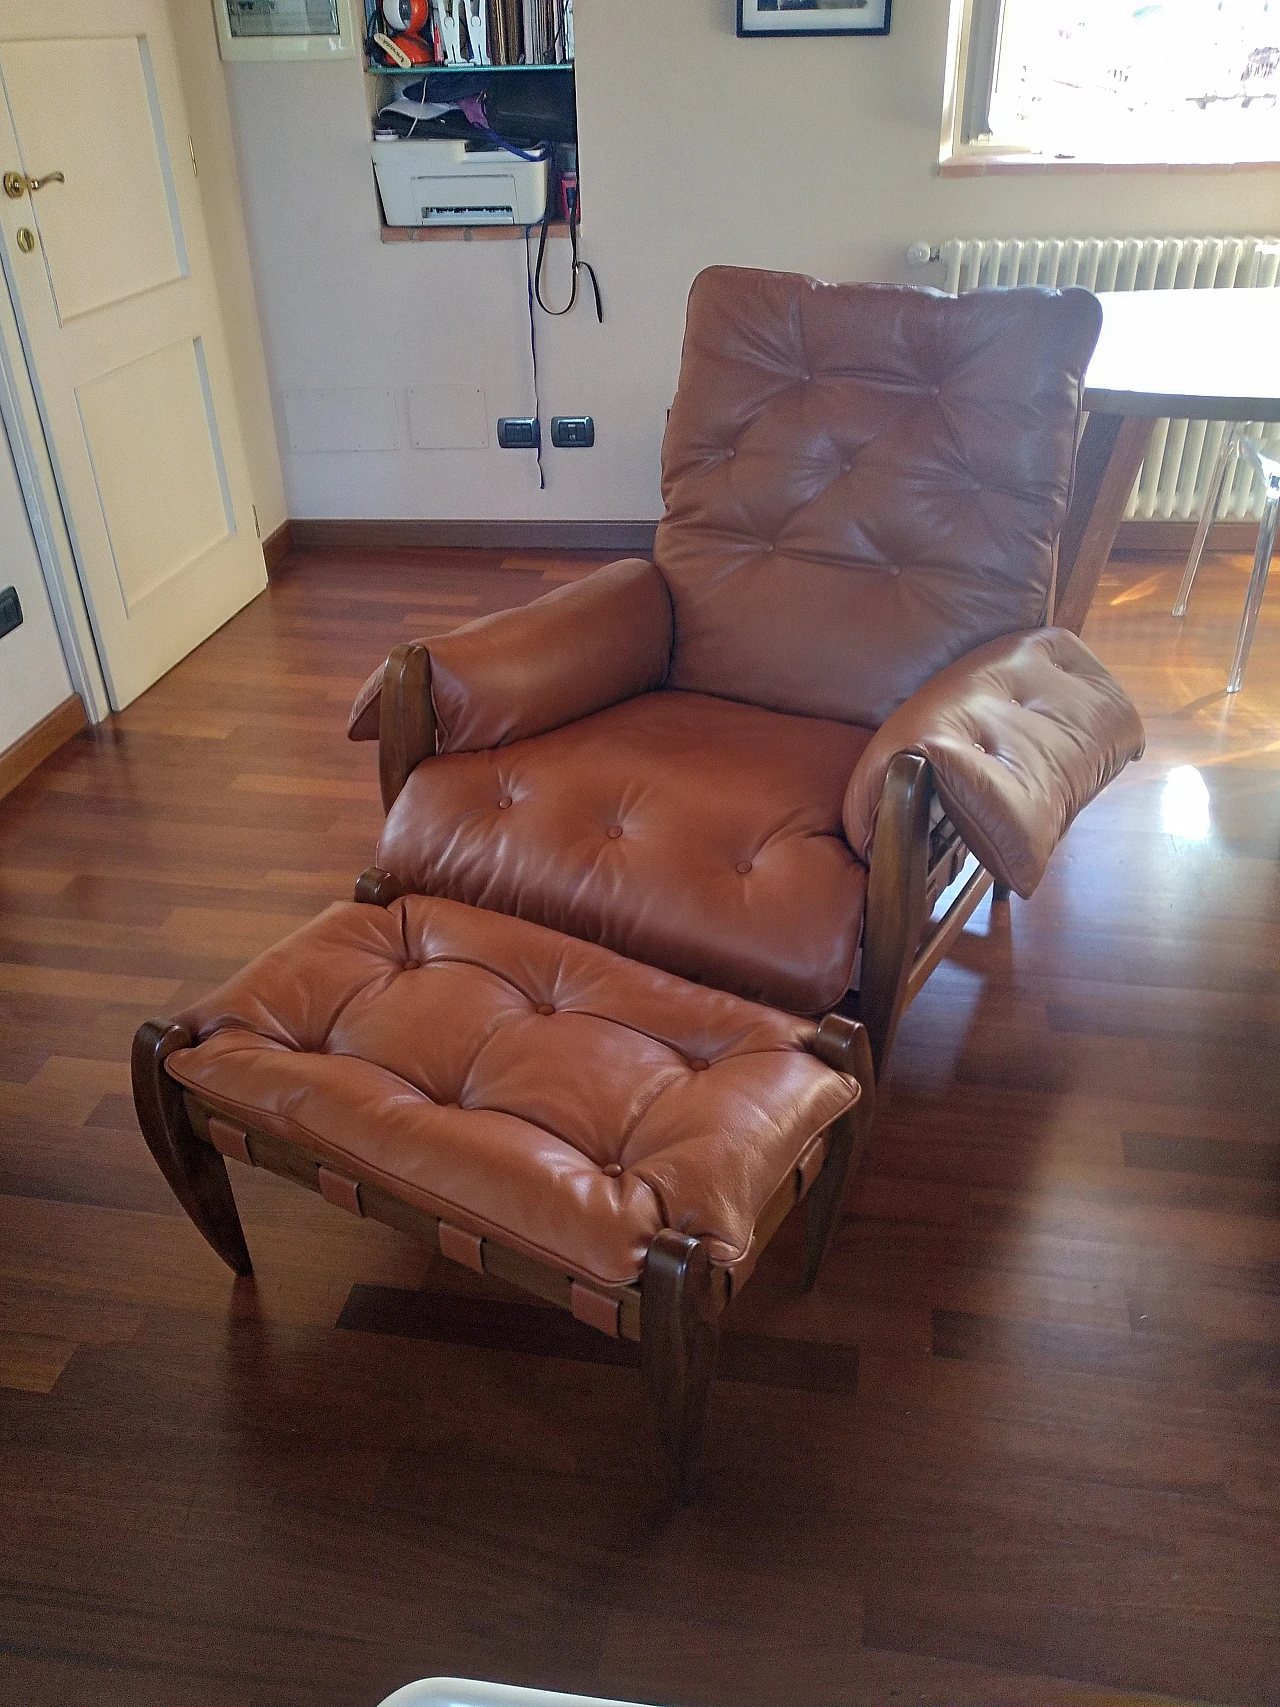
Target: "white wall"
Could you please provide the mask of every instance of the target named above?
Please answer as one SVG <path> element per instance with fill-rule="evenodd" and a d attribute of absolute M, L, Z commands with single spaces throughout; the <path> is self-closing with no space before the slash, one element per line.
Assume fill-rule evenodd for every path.
<path fill-rule="evenodd" d="M 0 639 L 0 754 L 70 696 L 72 691 L 6 433 L 0 424 L 0 587 L 16 586 L 24 614 L 23 625 Z"/>
<path fill-rule="evenodd" d="M 546 452 L 547 492 L 539 493 L 525 452 L 407 449 L 403 391 L 412 385 L 459 384 L 484 388 L 489 421 L 531 408 L 523 249 L 516 242 L 381 244 L 369 158 L 363 74 L 358 62 L 283 67 L 229 66 L 230 97 L 290 514 L 295 517 L 642 518 L 659 514 L 658 448 L 678 365 L 684 299 L 695 272 L 713 261 L 796 269 L 835 279 L 907 278 L 903 251 L 916 237 L 1258 232 L 1280 224 L 1280 169 L 1233 174 L 1194 171 L 945 179 L 936 172 L 949 0 L 899 0 L 888 39 L 737 40 L 733 0 L 576 0 L 584 253 L 598 266 L 606 304 L 603 330 L 584 302 L 567 321 L 538 320 L 543 413 L 593 413 L 598 428 L 593 452 Z M 293 455 L 283 431 L 285 391 L 390 386 L 399 394 L 400 450 Z M 556 291 L 563 280 L 565 244 L 554 245 Z"/>

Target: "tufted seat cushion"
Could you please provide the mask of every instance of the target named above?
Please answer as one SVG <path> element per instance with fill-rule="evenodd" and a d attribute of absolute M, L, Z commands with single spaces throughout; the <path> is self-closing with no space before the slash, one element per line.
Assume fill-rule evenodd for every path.
<path fill-rule="evenodd" d="M 647 693 L 542 735 L 484 752 L 443 754 L 416 768 L 389 813 L 376 859 L 406 890 L 439 895 L 531 920 L 607 946 L 627 957 L 797 1013 L 824 1013 L 849 987 L 860 931 L 867 874 L 843 838 L 844 792 L 871 732 L 831 721 L 787 716 L 701 694 Z"/>
<path fill-rule="evenodd" d="M 178 1019 L 197 1041 L 167 1058 L 166 1071 L 223 1116 L 279 1137 L 473 1236 L 488 1237 L 581 1278 L 612 1286 L 636 1282 L 654 1236 L 665 1227 L 705 1241 L 713 1262 L 743 1274 L 756 1260 L 756 1217 L 794 1169 L 806 1167 L 826 1126 L 857 1101 L 857 1085 L 810 1054 L 814 1025 L 693 985 L 536 926 L 439 899 L 408 897 L 389 907 L 336 904 Z"/>

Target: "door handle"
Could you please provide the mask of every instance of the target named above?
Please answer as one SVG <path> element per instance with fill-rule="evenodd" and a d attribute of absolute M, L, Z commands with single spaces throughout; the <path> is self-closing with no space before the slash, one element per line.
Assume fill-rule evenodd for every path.
<path fill-rule="evenodd" d="M 4 192 L 9 199 L 19 199 L 25 194 L 33 194 L 51 183 L 65 183 L 64 174 L 60 171 L 51 172 L 39 177 L 32 177 L 18 171 L 10 171 L 5 173 L 2 180 Z"/>

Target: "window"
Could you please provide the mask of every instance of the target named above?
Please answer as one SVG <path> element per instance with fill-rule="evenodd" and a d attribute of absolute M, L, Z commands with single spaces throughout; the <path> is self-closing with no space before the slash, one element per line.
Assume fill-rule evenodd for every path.
<path fill-rule="evenodd" d="M 947 142 L 952 153 L 1028 153 L 1042 159 L 1112 162 L 1225 162 L 1280 159 L 1280 0 L 957 0 L 952 39 L 956 75 Z"/>

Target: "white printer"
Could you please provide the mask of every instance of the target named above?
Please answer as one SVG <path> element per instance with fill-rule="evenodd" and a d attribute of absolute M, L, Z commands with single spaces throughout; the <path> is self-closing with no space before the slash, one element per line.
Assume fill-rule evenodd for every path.
<path fill-rule="evenodd" d="M 458 138 L 374 140 L 373 149 L 374 168 L 388 226 L 435 226 L 534 225 L 544 218 L 548 199 L 549 160 L 527 161 L 501 148 L 479 149 Z"/>

